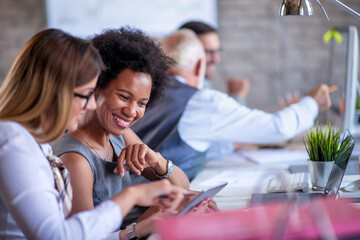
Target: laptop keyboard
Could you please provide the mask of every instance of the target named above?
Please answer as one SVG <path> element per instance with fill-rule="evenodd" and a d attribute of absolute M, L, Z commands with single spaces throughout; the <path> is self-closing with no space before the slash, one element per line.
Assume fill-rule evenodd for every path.
<path fill-rule="evenodd" d="M 308 201 L 316 197 L 322 197 L 326 196 L 322 193 L 306 192 L 308 193 L 299 192 L 294 193 L 253 193 L 251 198 L 250 203 L 251 206 L 256 205 L 275 202 L 285 202 L 289 201 L 289 199 L 297 201 L 297 202 Z"/>
<path fill-rule="evenodd" d="M 290 173 L 282 174 L 280 178 L 280 176 L 276 176 L 270 179 L 268 184 L 267 191 L 269 193 L 287 192 L 294 191 L 300 191 L 307 192 L 309 187 L 308 184 L 308 173 L 306 172 L 300 172 L 296 173 Z"/>

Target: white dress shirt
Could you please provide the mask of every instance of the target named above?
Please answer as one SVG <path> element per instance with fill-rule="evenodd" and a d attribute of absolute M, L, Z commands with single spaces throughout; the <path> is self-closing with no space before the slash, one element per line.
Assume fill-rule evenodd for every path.
<path fill-rule="evenodd" d="M 51 146 L 47 144 L 39 145 L 28 131 L 19 124 L 14 122 L 0 122 L 0 239 L 103 239 L 120 227 L 122 220 L 121 209 L 113 201 L 109 200 L 99 205 L 92 210 L 79 213 L 65 219 L 59 199 L 59 193 L 55 188 L 54 177 L 47 159 L 45 155 Z M 112 234 L 112 237 L 118 238 L 119 233 Z"/>
<path fill-rule="evenodd" d="M 219 91 L 208 89 L 203 89 L 196 92 L 190 99 L 179 122 L 178 129 L 181 139 L 193 148 L 199 151 L 205 151 L 209 148 L 211 144 L 228 142 L 229 143 L 237 142 L 241 143 L 272 143 L 287 140 L 312 126 L 318 113 L 318 106 L 314 99 L 310 97 L 304 97 L 299 102 L 279 111 L 275 113 L 269 113 L 256 109 L 251 109 L 243 105 L 238 104 L 233 98 Z"/>

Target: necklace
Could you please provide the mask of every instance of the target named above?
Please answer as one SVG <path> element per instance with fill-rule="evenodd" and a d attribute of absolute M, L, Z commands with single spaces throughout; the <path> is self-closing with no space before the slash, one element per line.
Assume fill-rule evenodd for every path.
<path fill-rule="evenodd" d="M 107 143 L 107 154 L 106 158 L 103 158 L 92 146 L 89 142 L 85 135 L 79 130 L 81 129 L 77 129 L 91 149 L 95 152 L 98 157 L 105 161 L 107 161 L 105 160 L 109 157 L 110 153 L 109 145 Z"/>

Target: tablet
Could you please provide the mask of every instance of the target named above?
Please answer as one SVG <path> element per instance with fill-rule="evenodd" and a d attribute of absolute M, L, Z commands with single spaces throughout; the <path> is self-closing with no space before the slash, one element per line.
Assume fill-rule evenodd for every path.
<path fill-rule="evenodd" d="M 221 190 L 227 185 L 227 181 L 226 183 L 220 185 L 201 192 L 191 201 L 183 208 L 178 212 L 178 215 L 182 215 L 185 214 L 200 203 L 207 198 L 211 198 L 213 197 Z"/>

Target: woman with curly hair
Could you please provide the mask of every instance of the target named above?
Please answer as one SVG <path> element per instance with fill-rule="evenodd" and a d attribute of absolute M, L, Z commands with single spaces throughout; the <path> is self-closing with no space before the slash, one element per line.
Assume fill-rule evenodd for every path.
<path fill-rule="evenodd" d="M 96 107 L 95 111 L 88 112 L 80 127 L 74 132 L 66 134 L 58 141 L 53 144 L 55 154 L 61 158 L 70 172 L 74 195 L 72 214 L 89 209 L 112 197 L 116 193 L 126 187 L 134 184 L 134 178 L 139 178 L 139 174 L 151 181 L 167 178 L 172 184 L 188 188 L 189 182 L 185 174 L 169 160 L 163 158 L 161 154 L 153 151 L 136 136 L 129 127 L 144 115 L 146 107 L 151 105 L 161 94 L 164 87 L 167 82 L 167 77 L 166 73 L 172 63 L 171 59 L 166 56 L 156 42 L 139 30 L 127 27 L 123 27 L 119 29 L 110 29 L 94 37 L 91 41 L 98 50 L 106 67 L 99 77 L 95 93 Z M 136 207 L 124 221 L 124 227 L 134 221 L 144 210 Z M 139 231 L 143 222 L 137 224 L 137 235 L 143 236 Z M 131 176 L 129 171 L 136 173 Z"/>
<path fill-rule="evenodd" d="M 179 204 L 186 190 L 172 185 L 166 180 L 130 187 L 108 199 L 91 210 L 70 215 L 72 190 L 68 180 L 69 174 L 59 159 L 53 155 L 49 143 L 61 136 L 66 129 L 69 133 L 77 130 L 79 122 L 86 111 L 95 109 L 95 102 L 93 94 L 99 75 L 103 67 L 100 55 L 90 42 L 75 37 L 56 29 L 47 29 L 36 34 L 29 40 L 15 60 L 4 82 L 0 88 L 0 239 L 93 239 L 118 238 L 119 233 L 115 231 L 119 228 L 124 217 L 134 205 L 148 206 L 158 204 L 169 206 L 169 202 L 165 202 L 158 196 L 164 194 L 173 199 L 171 211 Z"/>

